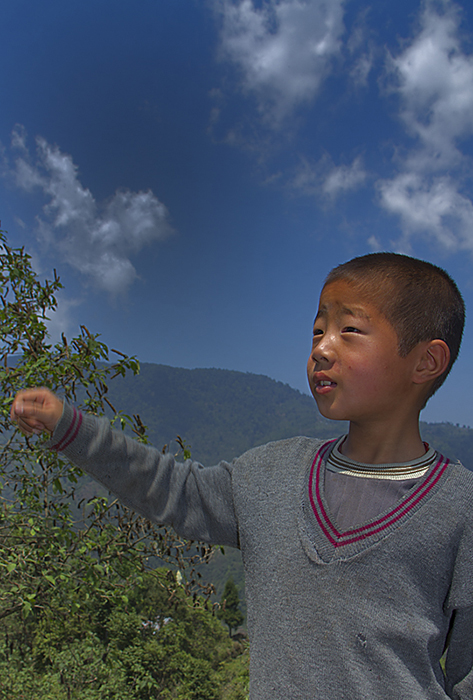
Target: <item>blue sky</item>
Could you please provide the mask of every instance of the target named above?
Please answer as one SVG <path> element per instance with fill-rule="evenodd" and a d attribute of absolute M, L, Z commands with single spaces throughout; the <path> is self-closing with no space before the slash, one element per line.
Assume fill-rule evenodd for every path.
<path fill-rule="evenodd" d="M 320 287 L 330 267 L 357 255 L 377 250 L 394 250 L 422 257 L 446 268 L 459 284 L 469 308 L 473 308 L 472 258 L 473 254 L 473 7 L 467 3 L 339 0 L 106 0 L 54 1 L 12 0 L 1 5 L 0 218 L 12 244 L 25 244 L 39 273 L 46 277 L 55 266 L 64 285 L 50 330 L 74 334 L 80 323 L 99 333 L 108 345 L 148 361 L 184 367 L 218 367 L 265 374 L 306 392 L 305 367 Z M 468 323 L 461 357 L 447 384 L 423 413 L 425 419 L 473 425 L 473 326 Z"/>

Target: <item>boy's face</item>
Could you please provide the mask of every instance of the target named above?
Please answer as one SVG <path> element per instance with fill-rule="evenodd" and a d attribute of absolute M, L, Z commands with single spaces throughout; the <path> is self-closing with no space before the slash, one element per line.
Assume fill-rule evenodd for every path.
<path fill-rule="evenodd" d="M 404 358 L 399 355 L 397 334 L 391 325 L 371 302 L 351 285 L 343 280 L 337 280 L 324 287 L 321 294 L 318 313 L 314 325 L 313 344 L 308 363 L 308 377 L 310 388 L 322 415 L 330 419 L 350 421 L 361 424 L 391 420 L 410 411 L 413 385 L 412 379 L 417 360 L 415 349 Z"/>

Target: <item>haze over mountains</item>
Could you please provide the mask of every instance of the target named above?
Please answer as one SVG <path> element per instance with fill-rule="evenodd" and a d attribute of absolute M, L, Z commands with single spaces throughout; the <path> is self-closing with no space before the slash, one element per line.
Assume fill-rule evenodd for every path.
<path fill-rule="evenodd" d="M 109 398 L 114 405 L 130 415 L 138 413 L 148 429 L 152 443 L 159 448 L 175 440 L 176 435 L 180 435 L 190 446 L 193 458 L 208 466 L 222 459 L 230 460 L 255 446 L 274 440 L 300 435 L 328 438 L 342 434 L 346 429 L 346 424 L 327 420 L 321 417 L 312 398 L 282 383 L 261 375 L 218 369 L 186 369 L 143 363 L 138 377 L 115 378 L 110 385 Z M 473 469 L 473 429 L 445 423 L 433 424 L 421 423 L 423 439 L 452 459 L 460 459 L 469 469 Z"/>

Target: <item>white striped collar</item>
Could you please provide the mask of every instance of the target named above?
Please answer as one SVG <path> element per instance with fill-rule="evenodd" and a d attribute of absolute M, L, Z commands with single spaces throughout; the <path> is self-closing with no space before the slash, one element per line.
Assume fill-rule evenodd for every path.
<path fill-rule="evenodd" d="M 426 443 L 426 453 L 419 458 L 408 462 L 400 463 L 374 464 L 368 464 L 355 461 L 346 457 L 341 453 L 340 448 L 346 436 L 342 436 L 336 443 L 330 452 L 327 460 L 326 467 L 329 471 L 357 477 L 380 479 L 399 480 L 404 480 L 417 478 L 423 476 L 433 463 L 436 457 L 436 451 Z"/>

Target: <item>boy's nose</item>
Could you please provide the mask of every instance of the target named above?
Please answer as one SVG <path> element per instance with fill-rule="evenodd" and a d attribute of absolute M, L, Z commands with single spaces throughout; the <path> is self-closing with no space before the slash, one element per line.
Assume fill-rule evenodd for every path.
<path fill-rule="evenodd" d="M 324 361 L 330 362 L 333 361 L 335 350 L 333 340 L 326 334 L 320 341 L 313 349 L 311 354 L 312 358 L 315 362 Z"/>

